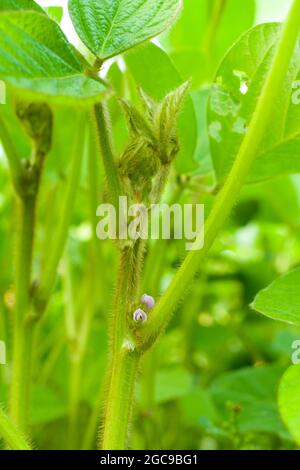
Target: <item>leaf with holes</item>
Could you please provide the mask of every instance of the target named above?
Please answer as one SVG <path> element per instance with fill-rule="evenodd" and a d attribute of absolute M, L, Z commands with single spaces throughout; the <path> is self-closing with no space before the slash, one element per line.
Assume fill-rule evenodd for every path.
<path fill-rule="evenodd" d="M 225 57 L 219 69 L 209 102 L 208 117 L 208 125 L 213 161 L 218 181 L 222 182 L 228 173 L 246 132 L 254 111 L 273 58 L 281 29 L 280 24 L 265 24 L 254 28 L 249 31 L 233 46 Z M 249 178 L 250 182 L 262 180 L 284 174 L 300 172 L 300 113 L 299 100 L 297 94 L 297 81 L 300 77 L 300 48 L 298 43 L 289 71 L 280 93 L 276 98 L 272 115 L 272 122 L 265 135 Z"/>

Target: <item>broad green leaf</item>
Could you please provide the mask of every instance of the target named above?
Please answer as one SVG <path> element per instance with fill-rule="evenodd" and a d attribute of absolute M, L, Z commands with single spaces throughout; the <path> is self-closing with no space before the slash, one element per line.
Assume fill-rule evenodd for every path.
<path fill-rule="evenodd" d="M 204 418 L 214 421 L 216 421 L 218 416 L 211 396 L 208 390 L 199 387 L 192 391 L 188 394 L 183 396 L 179 401 L 179 406 L 182 412 L 183 420 L 188 426 L 192 426 L 198 428 L 201 422 Z"/>
<path fill-rule="evenodd" d="M 210 0 L 183 0 L 184 5 L 183 12 L 175 27 L 171 31 L 169 40 L 172 48 L 176 50 L 193 50 L 203 51 L 208 34 L 208 28 L 212 26 L 213 3 L 218 3 Z M 215 33 L 211 40 L 211 47 L 210 54 L 212 54 L 214 61 L 218 61 L 241 34 L 252 26 L 255 18 L 255 0 L 247 0 L 243 6 L 243 10 L 239 15 L 240 5 L 240 0 L 226 0 L 226 4 L 223 9 L 219 10 L 221 12 L 218 16 L 218 22 L 215 23 Z M 237 22 L 237 14 L 239 20 Z"/>
<path fill-rule="evenodd" d="M 45 386 L 39 384 L 35 384 L 33 388 L 32 393 L 32 401 L 33 403 L 31 415 L 31 424 L 35 425 L 42 424 L 53 421 L 62 417 L 67 414 L 67 406 L 60 396 L 51 389 Z"/>
<path fill-rule="evenodd" d="M 232 419 L 233 407 L 238 407 L 239 411 L 236 415 L 236 422 L 241 432 L 254 432 L 271 433 L 279 436 L 283 438 L 289 438 L 289 435 L 282 422 L 277 407 L 276 398 L 278 386 L 283 369 L 277 366 L 265 366 L 258 368 L 246 368 L 224 374 L 216 379 L 211 386 L 211 393 L 219 410 L 227 420 Z"/>
<path fill-rule="evenodd" d="M 155 389 L 155 403 L 164 403 L 173 400 L 175 400 L 190 393 L 192 389 L 192 378 L 188 371 L 179 367 L 169 369 L 158 371 Z"/>
<path fill-rule="evenodd" d="M 283 420 L 296 442 L 300 445 L 300 365 L 295 365 L 288 368 L 281 380 L 279 388 L 278 400 L 280 412 Z"/>
<path fill-rule="evenodd" d="M 67 415 L 68 410 L 66 401 L 65 401 L 63 396 L 59 395 L 58 393 L 47 386 L 40 384 L 33 384 L 32 391 L 32 405 L 30 415 L 30 421 L 32 425 L 38 425 L 53 421 Z M 0 383 L 0 399 L 1 403 L 7 403 L 8 399 L 8 389 L 6 383 L 5 385 Z"/>
<path fill-rule="evenodd" d="M 23 10 L 31 10 L 36 11 L 41 13 L 45 12 L 43 10 L 35 1 L 31 0 L 1 0 L 0 8 L 0 12 L 4 11 Z"/>
<path fill-rule="evenodd" d="M 225 57 L 217 73 L 216 81 L 213 87 L 209 103 L 208 118 L 208 129 L 210 138 L 213 161 L 218 181 L 222 182 L 228 173 L 246 132 L 267 75 L 278 41 L 281 26 L 277 24 L 265 24 L 252 29 L 243 36 L 232 48 Z M 300 172 L 300 108 L 296 103 L 295 81 L 300 77 L 300 57 L 298 44 L 285 81 L 282 86 L 282 90 L 274 102 L 272 120 L 265 135 L 249 178 L 250 182 L 262 180 L 284 174 Z"/>
<path fill-rule="evenodd" d="M 76 0 L 69 0 L 69 9 L 72 21 L 79 36 L 85 45 L 98 57 L 102 60 L 117 55 L 130 48 L 158 35 L 174 22 L 181 10 L 181 0 Z"/>
<path fill-rule="evenodd" d="M 36 79 L 32 80 L 26 79 L 9 77 L 7 80 L 13 87 L 20 89 L 31 98 L 44 95 L 57 101 L 69 102 L 84 100 L 88 103 L 100 100 L 106 90 L 103 84 L 82 74 L 72 76 L 67 77 L 44 79 Z"/>
<path fill-rule="evenodd" d="M 298 175 L 286 175 L 284 176 L 261 182 L 254 185 L 246 185 L 242 190 L 240 196 L 240 202 L 238 207 L 236 208 L 235 213 L 240 221 L 245 223 L 252 218 L 255 212 L 251 214 L 251 205 L 257 213 L 258 203 L 263 210 L 257 214 L 262 222 L 272 220 L 272 222 L 282 222 L 298 230 L 300 223 L 300 200 L 296 185 L 299 185 L 300 179 Z M 250 212 L 247 216 L 247 206 Z M 278 227 L 282 234 L 282 228 Z M 270 279 L 273 280 L 274 276 Z"/>
<path fill-rule="evenodd" d="M 157 101 L 161 101 L 165 95 L 184 83 L 172 62 L 166 53 L 156 45 L 151 43 L 145 46 L 129 52 L 125 56 L 125 60 L 128 68 L 137 86 L 142 88 L 151 98 Z M 181 150 L 175 161 L 175 166 L 178 171 L 184 173 L 194 170 L 196 166 L 194 157 L 197 141 L 197 123 L 195 111 L 192 99 L 189 95 L 186 100 L 178 120 L 178 127 Z"/>
<path fill-rule="evenodd" d="M 258 293 L 252 304 L 252 307 L 259 312 L 275 320 L 278 320 L 295 325 L 300 326 L 300 313 L 299 309 L 300 301 L 300 267 L 294 270 L 274 281 L 270 286 Z"/>
<path fill-rule="evenodd" d="M 0 13 L 0 77 L 14 87 L 35 94 L 44 94 L 49 96 L 72 97 L 77 99 L 94 98 L 99 98 L 105 89 L 101 83 L 84 75 L 82 65 L 74 49 L 69 43 L 57 24 L 45 15 L 32 11 L 24 11 Z"/>
<path fill-rule="evenodd" d="M 291 176 L 285 176 L 269 181 L 265 181 L 261 187 L 261 197 L 263 197 L 265 203 L 271 208 L 281 221 L 288 224 L 292 227 L 298 228 L 300 224 L 300 200 L 297 191 L 297 185 Z M 254 193 L 260 185 L 251 185 Z M 297 176 L 293 177 L 297 179 Z"/>
<path fill-rule="evenodd" d="M 184 4 L 183 13 L 169 35 L 164 40 L 164 45 L 171 51 L 171 56 L 184 79 L 193 77 L 193 85 L 196 86 L 206 81 L 211 81 L 219 62 L 225 53 L 239 37 L 243 33 L 249 29 L 254 24 L 255 10 L 255 0 L 248 0 L 244 2 L 242 12 L 240 12 L 240 0 L 225 0 L 224 7 L 219 10 L 220 14 L 215 15 L 213 7 L 214 3 L 217 8 L 221 2 L 209 0 L 184 0 Z M 215 29 L 211 35 L 213 24 Z"/>

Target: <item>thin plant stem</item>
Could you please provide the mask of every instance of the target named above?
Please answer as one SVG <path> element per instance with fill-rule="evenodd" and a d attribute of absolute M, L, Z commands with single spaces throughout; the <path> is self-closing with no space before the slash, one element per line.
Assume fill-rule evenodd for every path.
<path fill-rule="evenodd" d="M 78 445 L 78 423 L 81 395 L 81 390 L 83 366 L 84 361 L 93 318 L 95 310 L 96 298 L 96 290 L 93 281 L 95 278 L 94 274 L 95 268 L 91 261 L 88 265 L 87 273 L 86 277 L 88 281 L 85 296 L 82 319 L 78 326 L 75 317 L 75 309 L 72 314 L 73 318 L 72 323 L 75 326 L 71 328 L 69 339 L 71 340 L 70 349 L 71 368 L 70 375 L 70 380 L 69 409 L 70 413 L 69 428 L 69 444 L 71 449 L 76 449 Z"/>
<path fill-rule="evenodd" d="M 273 62 L 260 96 L 248 130 L 242 143 L 232 168 L 224 185 L 218 195 L 214 206 L 205 224 L 205 241 L 203 249 L 190 252 L 175 275 L 170 285 L 158 303 L 145 327 L 140 342 L 142 351 L 151 346 L 162 332 L 168 323 L 175 307 L 185 294 L 195 275 L 220 231 L 223 227 L 234 205 L 240 190 L 246 180 L 269 122 L 274 104 L 286 76 L 299 34 L 300 24 L 300 0 L 294 0 L 287 20 L 284 26 Z M 201 245 L 202 239 L 195 242 Z"/>
<path fill-rule="evenodd" d="M 45 267 L 40 279 L 39 285 L 35 294 L 34 304 L 37 317 L 41 316 L 44 312 L 46 308 L 52 292 L 55 282 L 58 266 L 63 253 L 73 212 L 77 191 L 79 184 L 84 150 L 85 132 L 85 127 L 86 115 L 82 112 L 78 112 L 75 127 L 76 136 L 74 140 L 71 156 L 72 160 L 70 164 L 70 173 L 68 176 L 66 190 L 59 221 L 56 230 L 56 235 L 53 246 L 50 252 L 49 259 L 46 260 Z"/>
<path fill-rule="evenodd" d="M 99 387 L 99 388 L 95 402 L 95 406 L 92 412 L 87 425 L 85 434 L 81 449 L 84 450 L 91 450 L 94 446 L 95 442 L 95 438 L 99 421 L 99 408 L 100 410 L 102 405 L 103 399 L 103 391 L 102 387 Z"/>
<path fill-rule="evenodd" d="M 15 302 L 14 317 L 13 340 L 14 344 L 13 351 L 13 370 L 11 390 L 11 404 L 10 413 L 13 421 L 20 429 L 26 430 L 27 418 L 29 407 L 29 395 L 30 375 L 29 366 L 31 355 L 32 340 L 33 338 L 31 324 L 28 318 L 30 306 L 30 289 L 31 279 L 32 257 L 34 235 L 35 219 L 36 195 L 18 201 L 19 207 L 19 229 L 17 249 L 15 289 Z"/>
<path fill-rule="evenodd" d="M 26 430 L 29 412 L 31 373 L 30 366 L 33 337 L 32 323 L 30 317 L 31 293 L 30 295 L 33 251 L 35 228 L 36 206 L 45 153 L 41 152 L 33 145 L 33 163 L 27 160 L 23 163 L 20 162 L 14 146 L 1 120 L 0 124 L 1 136 L 8 159 L 12 178 L 17 196 L 18 214 L 18 222 L 15 279 L 15 302 L 13 322 L 13 343 L 12 376 L 10 402 L 10 414 L 13 421 L 22 431 Z"/>
<path fill-rule="evenodd" d="M 227 2 L 227 0 L 213 0 L 212 10 L 209 19 L 207 29 L 204 38 L 203 42 L 202 47 L 203 52 L 208 55 L 212 48 L 213 47 L 217 32 L 225 10 Z"/>
<path fill-rule="evenodd" d="M 26 440 L 17 428 L 9 418 L 4 412 L 0 406 L 0 436 L 3 438 L 9 449 L 14 450 L 31 450 L 30 446 Z"/>
<path fill-rule="evenodd" d="M 78 444 L 77 440 L 78 436 L 78 418 L 80 401 L 81 381 L 82 363 L 81 358 L 78 354 L 74 354 L 73 358 L 71 360 L 70 379 L 69 388 L 70 386 L 69 401 L 69 449 L 76 450 Z"/>
<path fill-rule="evenodd" d="M 30 173 L 30 179 L 24 177 L 23 182 L 30 188 L 22 188 L 22 196 L 19 201 L 20 209 L 20 222 L 19 237 L 17 249 L 16 272 L 16 282 L 14 328 L 13 374 L 11 390 L 11 406 L 10 411 L 12 419 L 22 430 L 26 430 L 30 406 L 30 396 L 32 349 L 35 334 L 36 316 L 37 309 L 33 310 L 30 305 L 32 300 L 30 295 L 31 281 L 32 257 L 35 222 L 35 212 L 41 168 L 39 165 L 37 174 L 33 171 L 36 167 L 29 167 Z M 36 298 L 35 308 L 38 306 L 38 314 L 43 313 L 51 294 L 55 279 L 56 271 L 63 249 L 70 221 L 80 174 L 81 162 L 83 150 L 75 138 L 75 149 L 67 191 L 57 238 L 52 257 L 46 267 L 45 275 L 41 284 L 42 290 L 37 292 L 43 295 Z M 84 129 L 83 114 L 78 119 L 79 129 Z"/>
<path fill-rule="evenodd" d="M 100 189 L 101 185 L 98 177 L 100 164 L 98 164 L 97 153 L 95 150 L 95 141 L 91 127 L 89 130 L 89 140 L 88 163 L 88 180 L 89 184 L 88 193 L 92 234 L 92 249 L 95 266 L 95 283 L 100 293 L 98 296 L 98 303 L 100 298 L 100 303 L 102 307 L 107 306 L 109 299 L 108 300 L 107 277 L 106 270 L 101 269 L 100 273 L 100 268 L 103 263 L 103 254 L 102 245 L 97 236 L 97 208 L 100 202 Z"/>
<path fill-rule="evenodd" d="M 65 273 L 64 277 L 65 291 L 65 312 L 66 334 L 69 347 L 69 359 L 70 363 L 69 378 L 69 423 L 68 444 L 68 448 L 73 450 L 76 448 L 77 434 L 77 424 L 78 416 L 80 381 L 80 361 L 78 351 L 78 344 L 77 335 L 78 333 L 75 315 L 74 288 L 73 287 L 72 272 L 69 257 L 67 254 L 65 257 Z"/>
<path fill-rule="evenodd" d="M 105 104 L 99 103 L 94 106 L 93 113 L 96 125 L 97 136 L 102 158 L 103 164 L 105 171 L 108 187 L 108 193 L 112 203 L 116 209 L 118 215 L 119 202 L 119 198 L 122 194 L 122 190 L 120 181 L 115 162 L 112 144 L 112 140 L 110 128 L 109 114 Z"/>

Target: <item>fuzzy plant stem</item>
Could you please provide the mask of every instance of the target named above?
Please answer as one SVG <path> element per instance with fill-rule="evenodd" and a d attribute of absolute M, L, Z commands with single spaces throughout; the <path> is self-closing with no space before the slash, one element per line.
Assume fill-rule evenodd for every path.
<path fill-rule="evenodd" d="M 134 245 L 120 248 L 119 272 L 110 329 L 110 355 L 106 379 L 105 400 L 100 441 L 101 448 L 106 450 L 126 448 L 130 420 L 132 409 L 134 391 L 139 362 L 139 355 L 136 350 L 136 346 L 130 333 L 128 326 L 130 311 L 130 307 L 137 289 L 143 255 L 143 242 L 137 241 Z M 122 189 L 113 153 L 111 133 L 108 112 L 104 104 L 96 104 L 93 110 L 98 140 L 107 181 L 109 198 L 115 207 L 118 219 L 119 213 L 119 198 L 122 194 Z"/>
<path fill-rule="evenodd" d="M 161 168 L 157 177 L 154 183 L 154 185 L 153 189 L 151 193 L 151 200 L 152 204 L 158 204 L 161 200 L 166 186 L 170 171 L 171 167 L 172 166 L 168 163 L 169 164 L 164 164 Z"/>
<path fill-rule="evenodd" d="M 224 185 L 218 195 L 214 206 L 205 224 L 205 237 L 203 250 L 197 251 L 191 251 L 174 277 L 170 285 L 158 303 L 145 327 L 140 339 L 142 351 L 149 348 L 164 330 L 170 319 L 174 308 L 183 297 L 216 238 L 226 221 L 235 203 L 241 188 L 245 182 L 256 156 L 263 137 L 270 120 L 274 104 L 287 74 L 291 59 L 294 52 L 299 35 L 300 25 L 300 0 L 294 0 L 288 18 L 284 25 L 274 59 L 260 96 L 248 130 L 242 143 L 232 168 Z"/>
<path fill-rule="evenodd" d="M 7 445 L 9 449 L 14 450 L 31 450 L 31 449 L 25 438 L 23 436 L 4 412 L 0 406 L 0 437 L 2 437 Z"/>
<path fill-rule="evenodd" d="M 107 372 L 106 397 L 104 409 L 104 415 L 101 439 L 101 448 L 104 450 L 121 450 L 126 448 L 128 437 L 134 398 L 134 392 L 140 358 L 132 335 L 127 325 L 133 320 L 130 318 L 131 312 L 131 305 L 134 300 L 134 296 L 138 288 L 138 284 L 140 273 L 139 265 L 140 267 L 143 254 L 142 241 L 137 241 L 133 247 L 129 246 L 122 249 L 120 256 L 119 272 L 111 325 L 110 339 L 111 355 Z"/>

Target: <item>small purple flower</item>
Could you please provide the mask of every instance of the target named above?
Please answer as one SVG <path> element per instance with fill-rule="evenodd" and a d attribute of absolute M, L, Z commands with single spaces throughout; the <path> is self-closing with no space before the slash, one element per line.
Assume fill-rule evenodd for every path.
<path fill-rule="evenodd" d="M 147 294 L 143 294 L 141 298 L 141 301 L 147 308 L 149 310 L 153 308 L 155 304 L 155 301 L 153 297 Z"/>
<path fill-rule="evenodd" d="M 148 318 L 146 313 L 140 308 L 138 308 L 133 314 L 133 320 L 136 322 L 146 322 Z"/>

